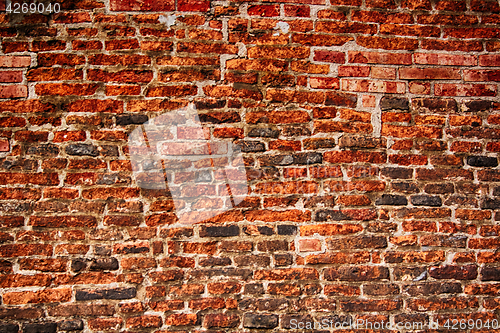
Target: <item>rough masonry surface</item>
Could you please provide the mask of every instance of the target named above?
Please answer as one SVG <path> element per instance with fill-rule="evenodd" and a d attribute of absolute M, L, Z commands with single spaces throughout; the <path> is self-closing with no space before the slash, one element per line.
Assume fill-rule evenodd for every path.
<path fill-rule="evenodd" d="M 499 319 L 500 301 L 500 170 L 497 163 L 500 150 L 500 8 L 498 0 L 238 0 L 232 1 L 176 0 L 58 0 L 60 13 L 0 13 L 0 333 L 53 333 L 57 331 L 239 332 L 262 331 L 289 332 L 297 322 L 368 320 L 374 322 L 445 322 L 449 320 L 474 320 L 475 325 Z M 235 207 L 199 223 L 174 227 L 177 217 L 171 192 L 141 187 L 133 170 L 127 136 L 140 125 L 189 105 L 196 107 L 204 131 L 192 131 L 173 115 L 170 119 L 186 137 L 204 135 L 216 141 L 235 143 L 241 150 L 246 168 L 249 195 Z M 216 195 L 225 189 L 214 186 L 199 195 L 193 211 L 231 205 Z M 187 161 L 178 172 L 197 166 Z"/>

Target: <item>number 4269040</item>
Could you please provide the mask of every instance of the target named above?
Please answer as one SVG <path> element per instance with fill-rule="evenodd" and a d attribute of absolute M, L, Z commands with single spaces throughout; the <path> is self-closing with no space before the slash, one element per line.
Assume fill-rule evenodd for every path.
<path fill-rule="evenodd" d="M 8 13 L 21 14 L 21 13 L 25 14 L 30 13 L 32 14 L 37 13 L 41 14 L 58 13 L 60 12 L 61 7 L 59 3 L 52 4 L 52 3 L 47 4 L 39 3 L 21 3 L 23 4 L 17 2 L 12 4 L 11 1 L 7 1 L 7 6 L 5 11 Z"/>

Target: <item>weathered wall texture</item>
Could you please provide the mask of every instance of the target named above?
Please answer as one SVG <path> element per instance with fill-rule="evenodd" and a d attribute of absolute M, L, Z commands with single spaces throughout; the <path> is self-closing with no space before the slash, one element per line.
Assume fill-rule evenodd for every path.
<path fill-rule="evenodd" d="M 496 319 L 500 308 L 499 225 L 500 192 L 498 158 L 500 147 L 500 104 L 498 98 L 500 76 L 499 1 L 405 0 L 287 0 L 276 1 L 64 0 L 59 15 L 0 15 L 1 54 L 0 59 L 0 208 L 1 332 L 51 333 L 57 330 L 182 331 L 214 330 L 243 332 L 253 328 L 289 331 L 292 319 L 329 317 L 356 318 L 397 322 L 457 319 Z M 141 189 L 131 171 L 127 135 L 148 119 L 186 105 L 192 101 L 213 138 L 235 142 L 243 148 L 251 192 L 243 204 L 203 224 L 170 228 L 175 216 L 167 192 Z"/>

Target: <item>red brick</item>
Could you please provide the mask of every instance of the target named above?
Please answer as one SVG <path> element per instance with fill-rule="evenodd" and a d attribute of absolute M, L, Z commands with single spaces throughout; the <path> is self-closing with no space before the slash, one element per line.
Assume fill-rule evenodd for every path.
<path fill-rule="evenodd" d="M 310 80 L 310 84 L 311 88 L 316 89 L 332 89 L 336 90 L 340 88 L 340 82 L 338 78 L 329 78 L 315 77 L 311 77 Z"/>
<path fill-rule="evenodd" d="M 248 48 L 248 57 L 253 58 L 270 58 L 274 59 L 276 58 L 280 59 L 295 58 L 307 58 L 310 52 L 308 47 L 276 47 L 260 46 L 255 47 Z"/>
<path fill-rule="evenodd" d="M 408 308 L 414 311 L 418 311 L 422 312 L 426 311 L 445 310 L 469 309 L 479 307 L 477 299 L 473 298 L 459 297 L 455 297 L 453 298 L 441 298 L 421 299 L 417 299 L 411 300 L 408 304 Z"/>
<path fill-rule="evenodd" d="M 435 84 L 435 95 L 438 96 L 496 96 L 497 92 L 497 88 L 495 85 L 475 84 Z"/>
<path fill-rule="evenodd" d="M 151 81 L 153 77 L 153 73 L 150 71 L 140 71 L 128 70 L 113 72 L 109 72 L 97 69 L 89 69 L 87 72 L 87 79 L 93 81 L 115 82 L 130 83 L 146 83 Z"/>
<path fill-rule="evenodd" d="M 429 95 L 431 92 L 431 84 L 428 82 L 410 82 L 409 85 L 409 89 L 410 93 L 416 94 L 420 94 Z"/>
<path fill-rule="evenodd" d="M 8 292 L 3 294 L 3 300 L 4 304 L 18 304 L 41 303 L 53 303 L 66 302 L 70 301 L 72 293 L 72 289 L 68 288 L 64 289 L 61 288 L 57 289 L 47 289 L 39 291 Z"/>
<path fill-rule="evenodd" d="M 358 36 L 356 42 L 359 45 L 368 48 L 376 49 L 397 50 L 414 50 L 418 48 L 418 40 L 414 39 L 404 38 L 386 38 L 375 36 L 369 36 L 371 37 L 363 36 Z"/>
<path fill-rule="evenodd" d="M 0 126 L 3 127 L 23 127 L 26 125 L 26 121 L 24 118 L 18 117 L 1 117 L 0 120 Z"/>
<path fill-rule="evenodd" d="M 405 93 L 406 89 L 406 85 L 404 82 L 386 81 L 359 80 L 350 79 L 341 79 L 342 90 L 346 91 L 363 92 L 395 93 L 400 94 Z"/>
<path fill-rule="evenodd" d="M 210 10 L 210 1 L 206 0 L 199 0 L 195 1 L 185 0 L 179 0 L 177 4 L 177 9 L 178 11 L 197 12 L 206 12 Z"/>
<path fill-rule="evenodd" d="M 248 221 L 256 221 L 273 222 L 280 221 L 303 222 L 307 222 L 311 220 L 310 212 L 304 213 L 298 210 L 293 210 L 276 212 L 265 210 L 250 211 L 246 212 L 245 216 Z"/>
<path fill-rule="evenodd" d="M 275 111 L 269 112 L 254 112 L 246 114 L 246 119 L 247 123 L 251 124 L 264 122 L 265 123 L 279 124 L 294 123 L 302 123 L 309 122 L 310 118 L 307 112 L 301 111 L 289 111 L 285 112 Z"/>
<path fill-rule="evenodd" d="M 473 66 L 477 65 L 477 58 L 472 55 L 454 55 L 434 53 L 433 54 L 423 53 L 415 53 L 414 55 L 415 63 L 418 64 L 434 65 L 451 66 Z"/>
<path fill-rule="evenodd" d="M 37 84 L 35 87 L 35 92 L 39 95 L 62 95 L 60 96 L 75 95 L 81 96 L 88 95 L 93 95 L 96 91 L 99 85 L 95 84 L 75 84 L 55 83 L 53 84 Z"/>
<path fill-rule="evenodd" d="M 427 156 L 417 155 L 389 155 L 389 161 L 392 163 L 406 166 L 413 165 L 426 165 L 427 163 Z"/>
<path fill-rule="evenodd" d="M 434 68 L 399 68 L 400 79 L 421 80 L 427 80 L 431 79 L 436 80 L 457 80 L 461 79 L 461 74 L 460 76 L 459 70 L 452 69 Z"/>
<path fill-rule="evenodd" d="M 312 252 L 321 251 L 321 244 L 320 240 L 316 239 L 300 239 L 299 242 L 299 251 L 302 252 Z"/>
<path fill-rule="evenodd" d="M 404 54 L 386 53 L 372 52 L 348 51 L 349 63 L 363 63 L 386 64 L 395 64 L 408 65 L 412 64 L 412 59 L 411 54 Z"/>
<path fill-rule="evenodd" d="M 396 79 L 396 70 L 395 68 L 381 67 L 371 67 L 371 75 L 369 75 L 373 78 L 384 79 Z"/>
<path fill-rule="evenodd" d="M 13 42 L 3 41 L 2 44 L 2 49 L 4 53 L 24 52 L 29 50 L 29 43 L 25 42 Z"/>
<path fill-rule="evenodd" d="M 175 326 L 181 326 L 194 325 L 197 321 L 197 315 L 195 314 L 186 313 L 186 314 L 179 313 L 177 314 L 171 314 L 165 317 L 165 323 L 166 325 Z"/>
<path fill-rule="evenodd" d="M 110 7 L 112 11 L 171 11 L 175 10 L 175 2 L 171 0 L 161 1 L 163 0 L 148 0 L 144 1 L 134 0 L 111 0 Z"/>
<path fill-rule="evenodd" d="M 299 5 L 285 5 L 284 8 L 285 12 L 285 16 L 290 17 L 310 17 L 310 8 L 309 6 Z"/>
<path fill-rule="evenodd" d="M 105 89 L 107 89 L 105 91 L 107 96 L 114 96 L 135 95 L 140 95 L 141 91 L 141 87 L 138 85 L 117 85 L 119 86 L 111 85 L 107 85 Z"/>
<path fill-rule="evenodd" d="M 292 61 L 290 67 L 291 70 L 297 72 L 316 74 L 328 74 L 330 68 L 329 65 L 325 65 L 311 64 L 310 62 L 300 61 Z"/>
<path fill-rule="evenodd" d="M 345 62 L 345 53 L 341 52 L 334 51 L 320 50 L 316 50 L 314 54 L 314 61 L 322 62 L 343 63 Z"/>
<path fill-rule="evenodd" d="M 311 268 L 292 268 L 288 269 L 284 269 L 264 270 L 259 270 L 255 271 L 254 275 L 254 279 L 259 280 L 307 280 L 316 279 L 319 277 L 318 273 L 315 269 Z"/>
<path fill-rule="evenodd" d="M 338 235 L 342 235 L 360 232 L 364 229 L 361 225 L 355 224 L 321 224 L 319 225 L 315 225 L 301 226 L 300 231 L 302 236 L 309 236 L 313 235 L 317 233 L 322 236 Z"/>
<path fill-rule="evenodd" d="M 138 189 L 134 188 L 128 188 L 121 187 L 117 188 L 103 188 L 87 189 L 82 192 L 82 197 L 89 199 L 101 199 L 106 200 L 113 197 L 123 199 L 128 199 L 137 197 L 139 193 Z"/>
<path fill-rule="evenodd" d="M 466 39 L 479 38 L 497 38 L 498 34 L 499 34 L 500 30 L 496 28 L 479 28 L 473 27 L 475 28 L 448 28 L 444 29 L 444 37 L 450 37 Z"/>
<path fill-rule="evenodd" d="M 409 24 L 414 23 L 413 17 L 407 13 L 395 13 L 372 11 L 353 11 L 351 15 L 351 19 L 355 21 L 369 22 L 380 23 L 405 23 Z M 382 4 L 382 8 L 388 8 L 387 3 L 395 4 L 390 0 L 369 0 L 373 2 L 367 4 L 368 7 L 378 7 Z"/>
<path fill-rule="evenodd" d="M 123 111 L 123 101 L 105 100 L 98 100 L 88 99 L 86 100 L 81 100 L 73 102 L 64 106 L 65 109 L 69 112 L 99 112 L 122 113 Z"/>
<path fill-rule="evenodd" d="M 23 74 L 23 72 L 21 71 L 1 71 L 0 74 L 0 82 L 5 83 L 9 83 L 22 82 Z"/>
<path fill-rule="evenodd" d="M 439 0 L 436 4 L 435 9 L 437 10 L 458 11 L 458 12 L 462 11 L 462 12 L 467 10 L 467 4 L 462 1 L 448 0 Z"/>
<path fill-rule="evenodd" d="M 430 39 L 426 39 L 421 41 L 421 49 L 432 50 L 457 51 L 469 52 L 472 51 L 482 51 L 483 49 L 482 43 L 478 41 L 454 40 L 442 40 Z"/>
<path fill-rule="evenodd" d="M 377 29 L 375 25 L 360 23 L 356 22 L 320 21 L 316 23 L 316 31 L 320 32 L 329 33 L 351 33 L 372 34 L 372 35 L 376 33 Z"/>
<path fill-rule="evenodd" d="M 415 9 L 429 10 L 432 9 L 431 3 L 430 0 L 403 0 L 402 4 L 400 5 L 404 8 Z"/>
<path fill-rule="evenodd" d="M 208 44 L 204 44 L 188 42 L 180 42 L 177 47 L 177 52 L 197 53 L 201 53 L 205 54 L 209 53 L 224 54 L 238 54 L 238 48 L 234 45 L 220 44 L 212 43 Z"/>
<path fill-rule="evenodd" d="M 248 15 L 255 16 L 271 17 L 275 16 L 279 16 L 280 10 L 280 9 L 279 5 L 252 5 L 248 7 L 247 11 Z"/>
<path fill-rule="evenodd" d="M 27 86 L 21 85 L 0 85 L 0 98 L 4 99 L 11 98 L 16 98 L 27 97 L 28 93 Z"/>
<path fill-rule="evenodd" d="M 476 16 L 468 15 L 453 15 L 436 14 L 432 15 L 418 15 L 417 22 L 421 24 L 436 25 L 455 25 L 453 26 L 462 25 L 473 25 L 478 23 L 478 19 Z"/>
<path fill-rule="evenodd" d="M 0 67 L 26 67 L 30 66 L 31 62 L 31 57 L 27 56 L 0 56 Z"/>
<path fill-rule="evenodd" d="M 496 13 L 500 12 L 500 5 L 495 1 L 474 0 L 471 3 L 471 10 L 481 12 L 496 12 Z"/>
<path fill-rule="evenodd" d="M 441 29 L 437 27 L 428 26 L 422 25 L 414 25 L 410 26 L 406 25 L 388 24 L 382 24 L 380 27 L 380 32 L 381 34 L 405 36 L 431 37 L 440 37 L 441 33 Z"/>
<path fill-rule="evenodd" d="M 10 145 L 9 141 L 10 140 L 0 139 L 0 152 L 6 152 L 10 151 Z"/>
<path fill-rule="evenodd" d="M 90 319 L 88 322 L 89 328 L 93 330 L 111 330 L 116 329 L 120 327 L 122 323 L 122 318 L 100 318 L 96 319 Z"/>
<path fill-rule="evenodd" d="M 156 328 L 161 327 L 162 323 L 162 319 L 160 316 L 148 315 L 144 315 L 142 316 L 134 317 L 130 317 L 126 319 L 126 327 L 132 329 Z"/>
<path fill-rule="evenodd" d="M 500 65 L 500 56 L 496 55 L 480 55 L 479 58 L 479 65 L 482 66 L 492 66 L 499 67 Z"/>
<path fill-rule="evenodd" d="M 350 163 L 357 162 L 380 163 L 385 163 L 387 160 L 387 155 L 384 153 L 373 152 L 349 151 L 343 151 L 339 152 L 333 151 L 335 152 L 328 152 L 324 153 L 324 160 L 330 163 Z"/>
<path fill-rule="evenodd" d="M 340 66 L 338 69 L 338 75 L 342 77 L 365 77 L 369 76 L 370 72 L 370 67 L 366 66 Z"/>

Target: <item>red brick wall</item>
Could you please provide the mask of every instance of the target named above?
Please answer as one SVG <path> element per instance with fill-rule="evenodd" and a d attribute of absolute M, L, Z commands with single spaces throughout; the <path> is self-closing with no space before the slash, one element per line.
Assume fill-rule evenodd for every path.
<path fill-rule="evenodd" d="M 500 307 L 499 200 L 500 103 L 498 95 L 500 76 L 500 8 L 498 0 L 283 0 L 279 1 L 59 0 L 61 13 L 49 15 L 0 14 L 0 216 L 0 332 L 52 333 L 57 330 L 189 332 L 211 330 L 242 332 L 253 328 L 289 331 L 292 321 L 367 319 L 374 321 L 444 323 L 449 319 L 494 320 Z M 170 227 L 175 218 L 171 198 L 164 192 L 140 188 L 131 167 L 127 136 L 141 123 L 189 104 L 193 103 L 213 138 L 242 146 L 251 193 L 239 206 L 200 224 Z"/>

